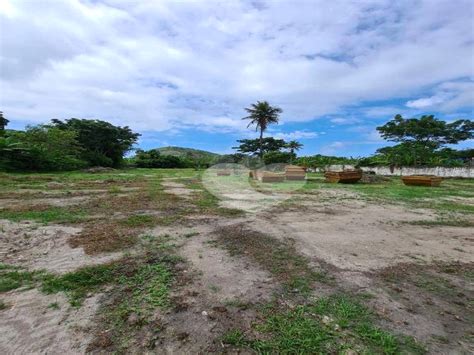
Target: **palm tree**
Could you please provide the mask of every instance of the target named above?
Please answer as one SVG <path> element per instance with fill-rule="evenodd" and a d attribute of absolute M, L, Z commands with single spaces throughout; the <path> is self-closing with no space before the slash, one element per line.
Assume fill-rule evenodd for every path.
<path fill-rule="evenodd" d="M 291 154 L 294 154 L 294 152 L 300 150 L 303 146 L 304 145 L 298 142 L 293 140 L 294 141 L 291 141 L 286 144 L 286 148 L 289 149 Z"/>
<path fill-rule="evenodd" d="M 263 132 L 267 129 L 268 125 L 274 123 L 278 123 L 279 119 L 279 114 L 282 113 L 282 109 L 278 107 L 273 107 L 266 101 L 257 101 L 257 103 L 253 104 L 248 108 L 244 108 L 249 114 L 247 117 L 241 118 L 251 120 L 247 127 L 254 125 L 256 126 L 256 131 L 260 130 L 259 144 L 260 152 L 260 159 L 263 155 Z"/>

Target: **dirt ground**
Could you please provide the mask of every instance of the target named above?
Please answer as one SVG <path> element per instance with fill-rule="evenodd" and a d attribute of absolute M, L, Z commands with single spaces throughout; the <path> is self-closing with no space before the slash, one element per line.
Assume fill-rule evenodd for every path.
<path fill-rule="evenodd" d="M 175 304 L 171 311 L 154 311 L 152 320 L 134 334 L 132 352 L 174 353 L 231 352 L 236 351 L 220 340 L 224 333 L 235 328 L 250 329 L 259 316 L 256 306 L 270 302 L 281 289 L 282 278 L 253 258 L 257 253 L 249 249 L 239 256 L 220 245 L 217 231 L 227 227 L 242 228 L 264 234 L 277 242 L 288 243 L 313 266 L 324 267 L 334 282 L 316 286 L 311 290 L 312 297 L 318 297 L 334 290 L 370 294 L 369 304 L 387 329 L 413 337 L 424 344 L 429 353 L 473 353 L 473 303 L 474 289 L 472 275 L 474 268 L 474 235 L 471 227 L 436 225 L 425 226 L 409 223 L 421 220 L 434 221 L 438 213 L 431 209 L 412 208 L 407 205 L 369 201 L 352 192 L 328 188 L 312 193 L 291 192 L 289 201 L 287 193 L 276 193 L 261 203 L 249 193 L 230 192 L 227 199 L 217 203 L 222 208 L 240 209 L 244 213 L 234 216 L 219 215 L 218 206 L 210 213 L 195 213 L 193 209 L 207 207 L 207 202 L 193 204 L 201 190 L 188 188 L 185 181 L 169 179 L 160 182 L 165 194 L 174 196 L 183 209 L 167 214 L 165 209 L 148 216 L 160 216 L 159 222 L 149 221 L 136 233 L 143 237 L 169 236 L 176 254 L 183 260 L 176 270 L 176 284 L 170 295 Z M 108 290 L 106 286 L 98 292 L 88 294 L 80 308 L 71 306 L 63 293 L 45 294 L 36 288 L 18 288 L 0 294 L 3 306 L 0 312 L 0 350 L 2 354 L 25 353 L 66 353 L 107 352 L 111 344 L 96 346 L 98 334 L 105 335 L 109 330 L 100 324 L 100 310 L 106 306 Z M 86 253 L 82 247 L 72 247 L 70 241 L 92 223 L 46 223 L 0 219 L 0 263 L 21 267 L 29 271 L 42 270 L 61 275 L 87 266 L 106 264 L 143 251 L 136 245 L 112 252 Z M 91 200 L 108 194 L 108 189 L 89 190 L 95 193 L 76 195 L 55 193 L 53 198 L 24 198 L 32 189 L 2 193 L 0 209 L 33 208 L 37 205 L 70 208 L 87 205 Z M 114 221 L 118 218 L 115 210 L 94 211 L 94 221 Z M 155 210 L 148 205 L 139 211 L 121 212 L 120 219 Z M 137 187 L 126 185 L 115 196 L 122 196 L 140 191 Z M 474 205 L 473 199 L 463 197 L 463 203 Z M 292 307 L 298 298 L 290 298 L 288 305 Z M 180 219 L 164 219 L 179 214 Z M 462 216 L 472 220 L 472 215 Z"/>

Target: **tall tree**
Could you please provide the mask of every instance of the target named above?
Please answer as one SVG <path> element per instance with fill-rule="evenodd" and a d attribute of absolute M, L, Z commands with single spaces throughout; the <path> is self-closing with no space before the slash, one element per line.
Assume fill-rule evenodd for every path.
<path fill-rule="evenodd" d="M 73 118 L 63 121 L 56 119 L 52 119 L 52 125 L 60 129 L 73 131 L 77 134 L 76 138 L 80 145 L 83 149 L 82 158 L 92 165 L 110 166 L 117 167 L 122 163 L 123 157 L 126 152 L 130 151 L 140 135 L 132 131 L 128 126 L 122 127 L 112 125 L 111 123 L 99 120 L 94 120 Z"/>
<path fill-rule="evenodd" d="M 2 111 L 0 111 L 0 135 L 2 135 L 4 133 L 5 129 L 9 122 L 9 120 L 4 117 Z"/>
<path fill-rule="evenodd" d="M 260 150 L 259 155 L 261 159 L 263 156 L 263 134 L 270 124 L 278 123 L 279 119 L 279 115 L 283 112 L 281 108 L 272 106 L 266 101 L 257 101 L 257 103 L 253 104 L 249 107 L 245 109 L 249 115 L 241 119 L 250 121 L 247 127 L 249 127 L 254 124 L 256 129 L 260 131 L 259 143 L 260 145 Z"/>
<path fill-rule="evenodd" d="M 292 140 L 286 144 L 286 148 L 289 149 L 291 154 L 292 154 L 296 153 L 294 152 L 300 150 L 303 146 L 303 144 L 294 140 Z"/>
<path fill-rule="evenodd" d="M 440 120 L 431 115 L 424 115 L 419 118 L 412 118 L 406 119 L 398 114 L 390 121 L 384 125 L 377 128 L 383 138 L 387 140 L 400 143 L 400 148 L 411 152 L 413 159 L 413 164 L 416 165 L 421 160 L 425 160 L 424 156 L 432 153 L 447 144 L 455 144 L 461 141 L 474 138 L 474 122 L 467 120 L 457 120 L 451 123 Z"/>
<path fill-rule="evenodd" d="M 283 139 L 276 139 L 272 137 L 265 137 L 267 138 L 255 139 L 247 139 L 237 140 L 241 144 L 237 147 L 233 147 L 233 149 L 237 149 L 239 153 L 251 153 L 252 155 L 256 155 L 262 153 L 264 154 L 268 152 L 280 151 L 281 149 L 286 148 L 287 144 Z"/>

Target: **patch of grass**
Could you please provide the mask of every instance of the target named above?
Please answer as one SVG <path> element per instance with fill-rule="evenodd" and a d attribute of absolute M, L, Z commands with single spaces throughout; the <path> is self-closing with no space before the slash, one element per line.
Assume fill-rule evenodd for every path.
<path fill-rule="evenodd" d="M 3 300 L 0 300 L 0 310 L 3 310 L 8 308 L 8 307 L 4 302 Z"/>
<path fill-rule="evenodd" d="M 96 338 L 87 350 L 92 352 L 98 349 L 114 352 L 127 353 L 130 346 L 134 346 L 134 350 L 147 348 L 149 344 L 137 344 L 133 342 L 141 328 L 146 327 L 151 332 L 158 332 L 162 326 L 154 317 L 158 309 L 167 310 L 174 304 L 169 293 L 175 278 L 175 265 L 183 260 L 172 253 L 173 246 L 169 244 L 169 237 L 165 236 L 159 237 L 143 237 L 144 247 L 148 252 L 133 260 L 133 267 L 125 266 L 114 283 L 114 287 L 110 292 L 107 303 L 103 305 L 99 313 L 101 320 L 96 333 Z"/>
<path fill-rule="evenodd" d="M 306 305 L 299 305 L 292 309 L 281 309 L 276 306 L 266 307 L 263 312 L 263 322 L 256 325 L 257 337 L 248 338 L 240 330 L 232 330 L 223 337 L 223 342 L 239 347 L 249 348 L 259 353 L 283 353 L 287 354 L 318 353 L 342 353 L 348 350 L 352 350 L 358 353 L 374 353 L 397 354 L 401 352 L 407 352 L 415 354 L 422 354 L 426 352 L 425 348 L 411 338 L 400 337 L 382 329 L 374 324 L 376 318 L 367 308 L 352 297 L 347 295 L 337 294 L 316 301 Z"/>
<path fill-rule="evenodd" d="M 49 275 L 43 279 L 41 290 L 46 293 L 52 293 L 65 292 L 73 306 L 80 306 L 87 293 L 94 292 L 103 285 L 111 283 L 115 281 L 117 276 L 117 272 L 119 268 L 117 263 L 111 263 L 109 264 L 98 265 L 85 267 L 72 272 L 67 273 L 63 275 Z"/>
<path fill-rule="evenodd" d="M 66 208 L 54 207 L 46 207 L 48 208 L 43 208 L 27 210 L 0 210 L 0 219 L 7 219 L 13 221 L 33 220 L 41 223 L 46 224 L 53 222 L 58 223 L 75 223 L 79 222 L 83 220 L 85 216 L 84 212 L 79 210 L 73 211 Z"/>
<path fill-rule="evenodd" d="M 405 222 L 406 224 L 431 227 L 439 226 L 443 226 L 460 227 L 465 228 L 474 227 L 474 221 L 467 220 L 463 219 L 460 219 L 456 217 L 446 218 L 447 217 L 442 217 L 435 220 L 420 220 Z"/>
<path fill-rule="evenodd" d="M 23 288 L 30 288 L 34 287 L 36 283 L 40 282 L 45 276 L 45 272 L 35 271 L 31 272 L 17 267 L 5 264 L 0 264 L 0 292 L 6 292 L 14 289 Z"/>
<path fill-rule="evenodd" d="M 57 302 L 52 302 L 54 303 L 50 303 L 48 306 L 49 309 L 57 310 L 60 309 L 59 303 Z"/>
<path fill-rule="evenodd" d="M 122 224 L 131 227 L 149 227 L 153 226 L 156 222 L 156 218 L 154 216 L 141 214 L 139 215 L 133 215 L 128 217 L 128 218 L 119 222 Z"/>
<path fill-rule="evenodd" d="M 218 238 L 218 242 L 222 244 L 231 254 L 239 255 L 243 255 L 252 259 L 282 282 L 286 291 L 307 294 L 311 291 L 314 282 L 331 282 L 328 274 L 324 271 L 314 271 L 309 265 L 309 261 L 295 250 L 294 246 L 289 243 L 282 242 L 265 234 L 244 228 L 242 225 L 235 225 L 221 228 L 216 231 Z"/>

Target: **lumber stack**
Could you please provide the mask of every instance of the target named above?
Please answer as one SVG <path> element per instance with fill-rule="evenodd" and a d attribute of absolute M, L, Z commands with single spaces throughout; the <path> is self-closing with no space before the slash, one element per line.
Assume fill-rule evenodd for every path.
<path fill-rule="evenodd" d="M 293 165 L 287 165 L 285 168 L 285 175 L 287 180 L 304 180 L 306 176 L 306 172 L 304 168 L 299 166 Z"/>

